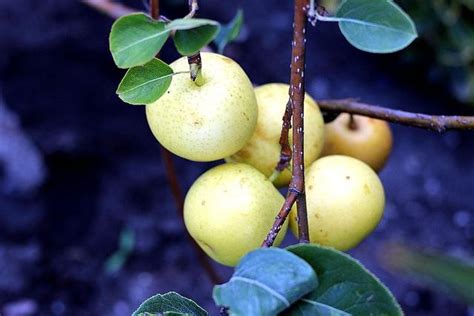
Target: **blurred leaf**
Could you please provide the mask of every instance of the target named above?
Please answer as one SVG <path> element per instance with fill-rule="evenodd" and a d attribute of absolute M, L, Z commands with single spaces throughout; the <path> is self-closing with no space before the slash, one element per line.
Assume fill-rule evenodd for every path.
<path fill-rule="evenodd" d="M 119 245 L 117 251 L 112 254 L 106 261 L 104 267 L 105 271 L 109 274 L 118 272 L 123 266 L 127 260 L 130 254 L 133 250 L 135 243 L 135 235 L 133 230 L 129 228 L 124 228 L 121 232 L 120 236 Z"/>
<path fill-rule="evenodd" d="M 361 50 L 374 53 L 391 53 L 402 49 L 408 46 L 417 36 L 416 28 L 413 22 L 407 14 L 391 0 L 345 0 L 337 10 L 336 15 L 341 31 L 345 37 L 352 45 Z"/>
<path fill-rule="evenodd" d="M 152 103 L 161 97 L 167 90 L 171 83 L 173 72 L 172 68 L 165 63 L 158 59 L 154 59 L 143 66 L 134 67 L 128 70 L 118 87 L 117 93 L 124 102 L 135 105 L 143 105 Z"/>
<path fill-rule="evenodd" d="M 309 263 L 313 268 L 318 276 L 319 285 L 315 290 L 304 297 L 305 301 L 300 301 L 292 307 L 291 313 L 298 309 L 302 309 L 307 308 L 307 301 L 322 304 L 335 308 L 334 314 L 338 310 L 355 315 L 404 315 L 395 299 L 386 287 L 372 274 L 359 263 L 348 255 L 336 250 L 315 245 L 297 245 L 286 248 Z M 334 315 L 345 315 L 340 313 Z"/>
<path fill-rule="evenodd" d="M 209 314 L 193 301 L 174 292 L 169 292 L 165 294 L 158 294 L 148 299 L 140 305 L 138 309 L 131 315 L 133 316 L 165 315 L 168 316 L 206 316 Z"/>
<path fill-rule="evenodd" d="M 179 53 L 184 56 L 188 56 L 192 55 L 196 53 L 211 42 L 215 38 L 219 31 L 219 25 L 217 22 L 209 20 L 200 20 L 199 24 L 200 23 L 205 23 L 202 21 L 207 21 L 207 24 L 202 24 L 199 26 L 192 28 L 185 28 L 191 26 L 185 24 L 189 22 L 182 22 L 185 21 L 191 21 L 196 19 L 187 19 L 182 21 L 176 26 L 181 28 L 177 30 L 173 39 L 176 47 Z"/>
<path fill-rule="evenodd" d="M 221 27 L 220 31 L 216 37 L 214 41 L 217 46 L 219 54 L 223 54 L 225 46 L 237 38 L 240 32 L 243 22 L 243 10 L 239 9 L 233 19 L 227 24 Z"/>
<path fill-rule="evenodd" d="M 109 39 L 110 48 L 115 64 L 120 68 L 128 68 L 144 64 L 153 59 L 162 47 L 168 38 L 170 31 L 165 27 L 165 23 L 154 20 L 142 13 L 127 15 L 120 18 L 113 24 Z"/>
<path fill-rule="evenodd" d="M 432 252 L 416 250 L 397 245 L 385 247 L 384 251 L 386 254 L 385 262 L 390 268 L 398 270 L 404 273 L 408 273 L 431 285 L 433 289 L 443 290 L 448 294 L 454 294 L 470 305 L 474 305 L 474 261 L 463 260 Z"/>
<path fill-rule="evenodd" d="M 474 11 L 474 0 L 461 0 L 462 4 L 469 8 L 470 10 Z"/>
<path fill-rule="evenodd" d="M 229 282 L 214 287 L 213 296 L 215 303 L 230 308 L 231 315 L 275 315 L 287 308 L 293 303 L 306 294 L 316 288 L 318 282 L 315 272 L 306 262 L 288 251 L 276 248 L 259 249 L 249 253 L 241 260 Z"/>

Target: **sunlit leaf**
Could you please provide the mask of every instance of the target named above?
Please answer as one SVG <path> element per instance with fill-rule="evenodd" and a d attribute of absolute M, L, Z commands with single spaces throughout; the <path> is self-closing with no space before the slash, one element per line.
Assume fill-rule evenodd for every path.
<path fill-rule="evenodd" d="M 183 19 L 178 21 L 176 20 L 170 23 L 177 21 L 175 26 L 177 30 L 173 39 L 176 47 L 178 51 L 181 55 L 188 56 L 195 54 L 211 42 L 215 38 L 219 31 L 219 24 L 214 21 L 201 19 L 196 22 L 192 21 L 196 19 Z"/>
<path fill-rule="evenodd" d="M 169 292 L 165 294 L 158 294 L 148 299 L 140 305 L 138 309 L 131 316 L 149 316 L 153 315 L 180 316 L 206 316 L 209 314 L 193 301 L 174 292 Z"/>
<path fill-rule="evenodd" d="M 402 49 L 409 45 L 417 36 L 417 32 L 414 24 L 410 17 L 396 4 L 390 0 L 345 0 L 336 12 L 336 16 L 341 30 L 346 39 L 354 46 L 359 49 L 364 51 L 376 53 L 388 53 L 397 51 Z"/>
<path fill-rule="evenodd" d="M 148 16 L 142 13 L 138 13 L 121 17 L 113 24 L 109 39 L 110 50 L 112 54 L 114 61 L 119 68 L 128 68 L 144 64 L 153 59 L 162 47 L 168 38 L 170 30 L 165 27 L 165 23 L 153 20 Z"/>
<path fill-rule="evenodd" d="M 216 304 L 229 307 L 231 315 L 274 315 L 288 308 L 293 303 L 306 294 L 317 287 L 317 277 L 312 268 L 303 260 L 290 252 L 275 248 L 259 249 L 248 254 L 241 260 L 229 282 L 215 287 L 213 293 L 213 297 Z"/>
<path fill-rule="evenodd" d="M 167 29 L 176 31 L 179 30 L 187 30 L 197 28 L 204 26 L 219 26 L 219 23 L 213 20 L 205 19 L 199 19 L 193 18 L 191 19 L 176 19 L 167 24 L 166 27 Z"/>
<path fill-rule="evenodd" d="M 379 280 L 359 263 L 348 255 L 342 252 L 336 250 L 315 245 L 301 245 L 291 246 L 286 249 L 299 256 L 311 265 L 318 275 L 319 285 L 316 289 L 304 297 L 304 300 L 300 301 L 293 305 L 289 315 L 298 315 L 298 309 L 308 308 L 307 304 L 323 304 L 334 309 L 334 310 L 327 309 L 335 315 L 346 315 L 340 313 L 341 311 L 353 315 L 403 315 L 403 314 L 398 304 L 390 292 Z M 323 315 L 332 315 L 330 314 L 320 314 Z"/>
<path fill-rule="evenodd" d="M 152 103 L 162 96 L 167 90 L 171 83 L 173 72 L 172 68 L 165 63 L 158 59 L 154 59 L 143 66 L 137 66 L 128 70 L 121 82 L 117 90 L 117 93 L 124 102 L 135 105 L 143 105 Z"/>

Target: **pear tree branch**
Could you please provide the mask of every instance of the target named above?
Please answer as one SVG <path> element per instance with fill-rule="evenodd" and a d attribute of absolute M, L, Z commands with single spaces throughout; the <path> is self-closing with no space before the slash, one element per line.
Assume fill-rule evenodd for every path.
<path fill-rule="evenodd" d="M 357 114 L 383 120 L 390 122 L 408 126 L 426 129 L 442 133 L 449 130 L 474 130 L 474 116 L 457 116 L 431 115 L 415 113 L 391 109 L 359 102 L 354 99 L 338 99 L 336 100 L 319 100 L 317 103 L 322 111 L 336 114 L 341 113 Z"/>
<path fill-rule="evenodd" d="M 184 221 L 183 215 L 184 203 L 184 198 L 173 161 L 173 155 L 168 150 L 161 146 L 161 154 L 165 167 L 168 183 L 175 201 L 178 214 L 182 222 Z M 195 241 L 188 235 L 188 238 L 195 250 L 198 257 L 198 261 L 207 274 L 211 282 L 215 284 L 222 282 L 218 274 L 210 263 L 208 258 Z M 159 0 L 150 0 L 150 14 L 153 19 L 160 19 L 159 6 Z"/>
<path fill-rule="evenodd" d="M 161 146 L 161 155 L 165 168 L 168 183 L 174 199 L 179 216 L 183 222 L 184 195 L 182 191 L 182 187 L 179 182 L 173 160 L 173 156 L 168 150 Z M 196 252 L 198 261 L 201 266 L 206 272 L 209 279 L 213 284 L 219 284 L 223 282 L 221 278 L 210 262 L 207 256 L 201 249 L 195 241 L 188 235 L 189 240 Z"/>
<path fill-rule="evenodd" d="M 292 44 L 291 67 L 289 98 L 284 117 L 283 122 L 281 139 L 282 147 L 288 149 L 289 118 L 292 117 L 293 133 L 293 142 L 292 177 L 284 204 L 275 219 L 274 223 L 262 245 L 264 247 L 268 247 L 272 246 L 293 205 L 296 201 L 299 237 L 299 241 L 303 243 L 309 242 L 308 222 L 306 204 L 304 170 L 304 109 L 305 83 L 304 77 L 305 65 L 305 30 L 307 17 L 306 13 L 309 7 L 308 0 L 294 0 L 294 7 L 293 39 Z"/>
<path fill-rule="evenodd" d="M 124 5 L 108 0 L 82 0 L 83 3 L 109 16 L 115 19 L 125 15 L 133 13 L 139 11 Z"/>

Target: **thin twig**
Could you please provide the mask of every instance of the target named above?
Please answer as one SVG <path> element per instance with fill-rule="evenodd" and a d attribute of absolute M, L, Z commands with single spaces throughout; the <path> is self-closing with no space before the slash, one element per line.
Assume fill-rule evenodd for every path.
<path fill-rule="evenodd" d="M 165 169 L 169 186 L 175 201 L 177 212 L 183 224 L 184 224 L 183 210 L 184 208 L 184 198 L 173 161 L 173 155 L 168 150 L 161 146 L 161 156 L 165 165 Z M 218 274 L 211 264 L 207 256 L 189 234 L 186 234 L 188 238 L 195 250 L 200 264 L 207 274 L 211 282 L 215 284 L 222 283 Z M 160 16 L 159 11 L 159 0 L 150 0 L 150 13 L 152 18 L 157 20 Z"/>
<path fill-rule="evenodd" d="M 160 16 L 160 9 L 159 0 L 150 0 L 150 13 L 152 18 L 156 20 L 159 20 Z"/>
<path fill-rule="evenodd" d="M 289 144 L 289 130 L 291 129 L 292 107 L 292 102 L 288 100 L 286 107 L 284 115 L 282 121 L 283 120 L 281 133 L 279 142 L 281 149 L 280 159 L 278 163 L 276 168 L 275 168 L 278 173 L 281 172 L 288 167 L 291 160 L 292 153 L 291 148 Z"/>
<path fill-rule="evenodd" d="M 297 213 L 299 237 L 299 241 L 303 243 L 309 242 L 308 224 L 305 191 L 304 166 L 304 107 L 305 85 L 304 77 L 305 65 L 305 36 L 306 14 L 308 8 L 308 0 L 295 0 L 292 49 L 289 100 L 283 120 L 282 132 L 280 140 L 282 145 L 282 151 L 285 150 L 288 140 L 289 118 L 292 117 L 293 128 L 292 179 L 289 186 L 289 190 L 283 206 L 276 218 L 274 223 L 270 231 L 261 246 L 268 247 L 272 246 L 276 237 L 288 215 L 293 204 L 297 202 Z M 291 107 L 292 115 L 289 115 L 289 107 Z"/>
<path fill-rule="evenodd" d="M 188 0 L 189 8 L 190 9 L 188 15 L 185 16 L 185 18 L 193 18 L 199 9 L 198 0 Z"/>
<path fill-rule="evenodd" d="M 177 211 L 180 218 L 183 222 L 183 217 L 184 197 L 176 172 L 173 161 L 173 155 L 167 150 L 163 147 L 161 147 L 161 154 L 165 167 L 168 183 L 175 201 Z M 220 276 L 211 264 L 206 254 L 202 250 L 196 242 L 187 234 L 190 241 L 197 254 L 199 262 L 201 266 L 206 272 L 210 280 L 213 284 L 217 284 L 222 283 Z"/>
<path fill-rule="evenodd" d="M 276 217 L 273 225 L 262 244 L 262 247 L 271 247 L 273 244 L 287 217 L 297 199 L 298 193 L 292 190 L 288 190 L 287 196 L 283 205 Z"/>
<path fill-rule="evenodd" d="M 368 104 L 359 102 L 353 99 L 339 99 L 337 100 L 319 100 L 318 104 L 321 110 L 334 113 L 345 113 L 356 114 L 370 117 L 408 126 L 426 129 L 438 132 L 444 132 L 450 130 L 474 130 L 474 116 L 457 116 L 431 115 L 401 111 Z"/>
<path fill-rule="evenodd" d="M 107 0 L 82 0 L 83 3 L 109 16 L 116 19 L 122 16 L 139 11 L 127 6 Z"/>

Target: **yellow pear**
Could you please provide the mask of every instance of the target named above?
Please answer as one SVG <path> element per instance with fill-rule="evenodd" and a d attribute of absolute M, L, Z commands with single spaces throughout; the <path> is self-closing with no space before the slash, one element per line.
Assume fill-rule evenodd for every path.
<path fill-rule="evenodd" d="M 289 85 L 277 83 L 271 83 L 255 88 L 259 112 L 257 126 L 252 137 L 246 145 L 239 151 L 226 160 L 246 163 L 252 165 L 268 177 L 272 174 L 279 160 L 281 148 L 279 141 L 281 133 L 282 123 L 282 118 L 284 114 L 289 97 L 288 95 Z M 304 102 L 305 120 L 304 124 L 305 130 L 304 139 L 305 147 L 304 152 L 305 160 L 305 164 L 308 165 L 318 158 L 324 142 L 324 122 L 318 106 L 314 100 L 306 93 Z M 291 179 L 291 170 L 284 170 L 274 183 L 278 186 L 287 185 Z M 292 132 L 290 129 L 290 143 L 292 143 Z"/>
<path fill-rule="evenodd" d="M 199 86 L 191 80 L 188 73 L 174 75 L 170 86 L 165 94 L 155 102 L 146 106 L 146 114 L 149 125 L 154 135 L 163 146 L 175 154 L 184 158 L 195 161 L 211 161 L 224 158 L 240 150 L 247 142 L 254 132 L 257 120 L 258 110 L 255 96 L 251 82 L 240 66 L 231 59 L 221 55 L 210 53 L 201 53 L 202 61 L 202 81 Z M 188 61 L 185 56 L 170 64 L 174 72 L 189 71 Z"/>
<path fill-rule="evenodd" d="M 256 169 L 248 165 L 239 163 L 227 163 L 210 169 L 198 178 L 191 187 L 186 196 L 184 207 L 184 219 L 186 227 L 190 234 L 204 251 L 212 258 L 223 265 L 235 266 L 244 255 L 253 250 L 259 248 L 273 224 L 276 216 L 284 202 L 284 198 L 268 179 Z M 284 237 L 287 229 L 287 223 L 282 227 L 274 246 L 278 246 Z"/>
<path fill-rule="evenodd" d="M 342 113 L 336 120 L 325 126 L 325 141 L 322 153 L 322 156 L 335 155 L 345 155 L 353 157 L 363 161 L 373 168 L 377 172 L 381 170 L 385 164 L 390 154 L 392 147 L 392 134 L 388 123 L 384 121 L 363 116 L 355 115 L 351 116 L 346 113 Z"/>
<path fill-rule="evenodd" d="M 381 182 L 377 175 L 368 165 L 352 157 L 335 155 L 321 158 L 314 162 L 307 171 L 306 178 L 306 193 L 310 242 L 333 247 L 339 250 L 346 251 L 356 246 L 373 231 L 381 219 L 383 214 L 385 202 L 384 190 Z M 294 209 L 290 215 L 290 227 L 294 234 L 298 233 L 296 214 Z"/>

